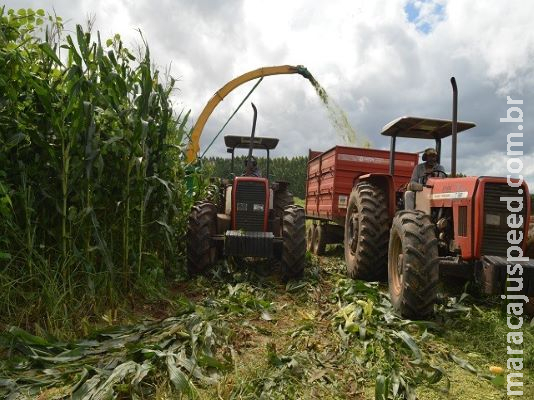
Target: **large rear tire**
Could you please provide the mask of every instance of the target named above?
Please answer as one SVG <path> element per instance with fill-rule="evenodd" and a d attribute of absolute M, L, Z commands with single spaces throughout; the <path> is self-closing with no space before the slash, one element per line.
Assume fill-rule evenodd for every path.
<path fill-rule="evenodd" d="M 387 267 L 387 252 L 389 236 L 389 218 L 385 193 L 381 188 L 369 182 L 361 182 L 353 189 L 348 201 L 344 237 L 345 259 L 347 266 L 347 273 L 351 278 L 369 281 L 380 281 L 386 279 Z"/>
<path fill-rule="evenodd" d="M 205 272 L 208 268 L 214 264 L 217 258 L 217 250 L 211 239 L 212 236 L 216 234 L 217 214 L 217 208 L 213 203 L 207 202 L 200 202 L 194 205 L 189 216 L 187 231 L 187 267 L 189 274 L 194 275 Z"/>
<path fill-rule="evenodd" d="M 304 269 L 305 262 L 306 244 L 305 217 L 304 209 L 299 206 L 291 205 L 285 208 L 283 216 L 283 229 L 282 227 L 283 246 L 281 263 L 282 277 L 285 281 L 302 276 Z"/>
<path fill-rule="evenodd" d="M 429 216 L 420 211 L 412 210 L 405 210 L 398 213 L 393 220 L 390 234 L 389 245 L 388 279 L 391 302 L 394 308 L 404 317 L 412 319 L 424 318 L 432 314 L 434 305 L 437 299 L 437 291 L 439 280 L 439 268 L 438 243 L 435 233 L 435 228 Z"/>

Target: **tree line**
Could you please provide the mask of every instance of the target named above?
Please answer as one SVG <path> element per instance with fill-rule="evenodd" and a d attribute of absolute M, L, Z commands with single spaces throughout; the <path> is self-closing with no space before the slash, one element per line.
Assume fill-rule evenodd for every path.
<path fill-rule="evenodd" d="M 296 196 L 302 199 L 305 197 L 307 173 L 307 167 L 308 157 L 304 156 L 297 156 L 292 158 L 284 157 L 279 157 L 270 159 L 269 174 L 269 179 L 276 181 L 286 181 L 290 183 L 290 191 Z M 206 166 L 211 172 L 213 176 L 221 178 L 228 178 L 232 173 L 237 176 L 242 174 L 244 169 L 245 156 L 240 156 L 235 158 L 234 163 L 234 171 L 231 170 L 231 158 L 215 157 L 211 157 L 204 160 Z M 267 170 L 267 159 L 264 157 L 257 158 L 259 168 L 263 176 L 266 176 Z"/>

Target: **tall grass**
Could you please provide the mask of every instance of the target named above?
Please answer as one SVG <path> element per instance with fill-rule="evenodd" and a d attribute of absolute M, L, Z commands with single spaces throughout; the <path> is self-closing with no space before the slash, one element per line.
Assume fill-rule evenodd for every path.
<path fill-rule="evenodd" d="M 0 324 L 36 324 L 33 328 L 59 329 L 80 316 L 116 306 L 131 290 L 152 288 L 161 285 L 164 273 L 179 270 L 186 214 L 192 199 L 185 192 L 183 152 L 187 115 L 174 115 L 171 98 L 175 82 L 171 77 L 165 82 L 153 65 L 149 49 L 144 40 L 140 56 L 134 56 L 124 45 L 119 35 L 105 41 L 78 25 L 73 35 L 64 35 L 61 17 L 46 16 L 43 10 L 22 9 L 17 11 L 0 8 Z"/>

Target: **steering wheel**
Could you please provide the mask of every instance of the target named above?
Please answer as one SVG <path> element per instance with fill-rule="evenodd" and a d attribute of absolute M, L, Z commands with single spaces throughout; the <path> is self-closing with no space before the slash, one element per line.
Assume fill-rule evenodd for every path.
<path fill-rule="evenodd" d="M 432 171 L 430 174 L 431 177 L 436 177 L 447 178 L 448 176 L 444 171 L 438 170 L 434 170 L 436 171 Z M 440 175 L 441 173 L 441 177 Z"/>
<path fill-rule="evenodd" d="M 424 177 L 423 178 L 423 184 L 426 185 L 428 178 L 432 177 L 443 178 L 447 178 L 448 176 L 444 171 L 438 170 L 433 170 L 435 171 L 425 173 Z"/>

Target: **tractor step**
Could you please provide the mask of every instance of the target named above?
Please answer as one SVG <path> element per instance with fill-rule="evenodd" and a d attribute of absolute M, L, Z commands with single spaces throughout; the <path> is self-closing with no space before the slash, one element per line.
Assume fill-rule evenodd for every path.
<path fill-rule="evenodd" d="M 276 239 L 272 232 L 250 232 L 234 230 L 226 231 L 224 243 L 224 252 L 226 256 L 256 257 L 263 258 L 272 257 L 274 254 L 274 250 Z"/>
<path fill-rule="evenodd" d="M 490 294 L 503 294 L 506 292 L 507 272 L 507 265 L 510 264 L 514 266 L 517 264 L 521 265 L 523 269 L 522 275 L 516 274 L 511 277 L 516 278 L 522 278 L 522 290 L 517 292 L 517 294 L 523 294 L 530 297 L 534 295 L 534 260 L 530 260 L 525 262 L 508 262 L 506 257 L 498 256 L 482 256 L 480 267 L 477 273 L 477 278 L 481 284 L 483 292 Z M 518 286 L 514 281 L 513 286 Z"/>

